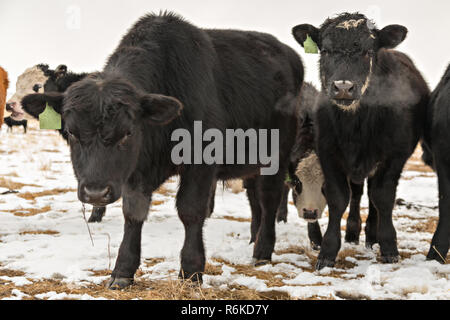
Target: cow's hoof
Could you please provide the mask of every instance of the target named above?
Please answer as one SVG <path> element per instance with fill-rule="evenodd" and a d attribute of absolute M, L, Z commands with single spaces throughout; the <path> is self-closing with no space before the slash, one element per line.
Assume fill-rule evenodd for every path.
<path fill-rule="evenodd" d="M 321 246 L 311 241 L 311 247 L 313 251 L 320 251 L 321 247 Z"/>
<path fill-rule="evenodd" d="M 113 290 L 121 290 L 126 288 L 130 286 L 134 283 L 134 279 L 132 278 L 122 278 L 116 277 L 118 278 L 112 277 L 111 277 L 106 286 L 108 289 Z"/>
<path fill-rule="evenodd" d="M 283 223 L 287 223 L 287 217 L 278 217 L 277 220 L 278 223 L 285 222 Z"/>
<path fill-rule="evenodd" d="M 437 249 L 433 246 L 430 250 L 426 258 L 426 260 L 430 261 L 435 260 L 433 261 L 437 261 L 442 264 L 446 264 L 446 259 L 445 261 L 446 253 L 445 255 L 441 253 L 444 250 L 439 250 L 439 253 L 437 250 L 439 249 Z M 444 251 L 446 252 L 449 250 Z"/>
<path fill-rule="evenodd" d="M 194 272 L 188 272 L 181 270 L 179 273 L 179 279 L 183 280 L 181 281 L 189 280 L 187 281 L 191 281 L 194 283 L 198 283 L 203 284 L 202 273 Z"/>
<path fill-rule="evenodd" d="M 350 234 L 347 234 L 345 237 L 345 242 L 348 243 L 356 245 L 360 244 L 359 243 L 359 236 L 354 235 Z"/>
<path fill-rule="evenodd" d="M 255 267 L 263 266 L 271 263 L 271 261 L 267 259 L 259 259 L 253 258 L 252 261 L 252 265 Z"/>
<path fill-rule="evenodd" d="M 94 214 L 92 214 L 89 219 L 88 222 L 89 223 L 100 223 L 102 220 L 103 216 L 99 216 Z"/>
<path fill-rule="evenodd" d="M 399 256 L 397 255 L 382 255 L 381 258 L 381 262 L 385 264 L 389 264 L 398 263 L 399 261 Z"/>
<path fill-rule="evenodd" d="M 323 269 L 324 268 L 328 267 L 333 268 L 335 264 L 335 261 L 333 260 L 328 259 L 324 258 L 319 258 L 317 261 L 315 269 L 318 271 Z"/>
<path fill-rule="evenodd" d="M 277 222 L 280 223 L 282 222 L 287 223 L 287 211 L 278 211 L 277 214 Z"/>
<path fill-rule="evenodd" d="M 366 248 L 372 250 L 374 245 L 376 244 L 376 242 L 368 241 L 366 239 L 365 246 Z"/>

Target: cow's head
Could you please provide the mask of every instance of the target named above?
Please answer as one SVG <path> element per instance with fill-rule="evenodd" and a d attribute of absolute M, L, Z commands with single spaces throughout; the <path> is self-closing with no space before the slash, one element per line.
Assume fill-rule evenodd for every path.
<path fill-rule="evenodd" d="M 315 153 L 311 153 L 310 155 L 299 162 L 292 184 L 292 188 L 294 197 L 294 203 L 297 209 L 299 217 L 303 218 L 309 222 L 314 222 L 321 218 L 327 203 L 323 193 L 324 178 L 318 157 Z"/>
<path fill-rule="evenodd" d="M 363 15 L 358 13 L 353 14 L 345 13 L 333 18 L 327 19 L 319 29 L 309 24 L 304 24 L 294 27 L 292 31 L 296 40 L 303 46 L 309 35 L 317 44 L 320 50 L 320 71 L 322 90 L 335 105 L 344 110 L 357 110 L 360 101 L 370 86 L 371 79 L 377 60 L 377 53 L 381 48 L 391 49 L 399 45 L 406 37 L 408 29 L 399 25 L 390 25 L 380 30 L 376 28 L 375 24 Z"/>
<path fill-rule="evenodd" d="M 162 126 L 169 123 L 179 115 L 183 106 L 176 98 L 154 94 L 145 94 L 139 91 L 129 82 L 118 77 L 106 77 L 96 73 L 72 85 L 64 94 L 60 93 L 33 94 L 25 97 L 22 102 L 25 110 L 32 113 L 43 112 L 46 103 L 53 106 L 55 110 L 61 113 L 69 139 L 73 168 L 78 181 L 78 197 L 83 202 L 98 206 L 103 206 L 118 200 L 122 193 L 122 188 L 136 169 L 140 152 L 151 152 L 151 150 L 142 151 L 143 132 L 145 127 L 156 126 Z"/>
<path fill-rule="evenodd" d="M 36 92 L 44 92 L 44 85 L 53 73 L 53 70 L 50 70 L 48 65 L 40 64 L 27 69 L 18 78 L 16 82 L 16 91 L 11 98 L 7 101 L 6 105 L 6 109 L 10 111 L 14 108 L 21 108 L 21 100 L 27 95 Z"/>
<path fill-rule="evenodd" d="M 62 92 L 65 90 L 61 90 L 61 85 L 60 87 L 59 80 L 67 75 L 67 66 L 65 65 L 60 65 L 54 70 L 50 70 L 52 71 L 48 73 L 49 76 L 47 80 L 43 85 L 44 92 Z M 41 84 L 36 84 L 34 85 L 38 86 Z"/>

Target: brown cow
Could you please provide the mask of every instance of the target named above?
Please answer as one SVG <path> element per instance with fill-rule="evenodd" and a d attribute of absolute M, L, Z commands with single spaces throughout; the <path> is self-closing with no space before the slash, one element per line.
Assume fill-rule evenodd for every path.
<path fill-rule="evenodd" d="M 9 84 L 8 75 L 6 71 L 1 67 L 0 68 L 0 128 L 3 124 L 3 119 L 5 107 L 6 99 L 6 95 Z"/>

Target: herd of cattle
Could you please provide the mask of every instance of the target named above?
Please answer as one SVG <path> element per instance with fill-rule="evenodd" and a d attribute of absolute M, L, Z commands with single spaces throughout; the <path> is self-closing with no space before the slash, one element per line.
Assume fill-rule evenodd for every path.
<path fill-rule="evenodd" d="M 369 212 L 365 229 L 366 247 L 379 243 L 383 263 L 395 263 L 400 259 L 392 216 L 398 182 L 404 166 L 420 141 L 424 151 L 423 160 L 437 172 L 439 183 L 439 222 L 427 258 L 445 263 L 450 241 L 450 72 L 450 67 L 433 93 L 407 54 L 392 50 L 406 38 L 407 29 L 399 25 L 390 25 L 381 29 L 363 15 L 346 13 L 328 19 L 318 28 L 308 24 L 297 25 L 291 32 L 302 47 L 308 41 L 314 41 L 320 52 L 320 91 L 303 81 L 304 71 L 301 59 L 295 51 L 268 34 L 244 31 L 199 29 L 173 13 L 145 15 L 129 30 L 100 72 L 76 74 L 61 65 L 54 70 L 43 64 L 27 69 L 18 79 L 16 93 L 6 103 L 7 73 L 0 68 L 0 105 L 13 113 L 4 120 L 10 126 L 23 125 L 26 131 L 25 112 L 38 119 L 48 104 L 62 116 L 61 136 L 68 142 L 80 200 L 94 206 L 90 222 L 100 222 L 108 205 L 122 197 L 125 230 L 115 267 L 108 285 L 113 290 L 131 285 L 140 260 L 142 226 L 147 216 L 153 193 L 171 176 L 180 175 L 180 184 L 176 199 L 178 214 L 185 227 L 185 241 L 181 253 L 180 277 L 200 281 L 205 267 L 205 258 L 202 232 L 204 221 L 213 212 L 215 188 L 219 180 L 242 179 L 252 211 L 251 240 L 254 244 L 254 265 L 261 265 L 271 260 L 275 242 L 275 222 L 287 220 L 288 193 L 291 189 L 299 216 L 308 221 L 308 234 L 313 248 L 320 251 L 315 268 L 333 267 L 341 244 L 341 219 L 350 202 L 350 211 L 347 223 L 345 242 L 358 243 L 361 230 L 360 204 L 364 183 L 368 184 Z M 174 129 L 183 128 L 193 132 L 193 121 L 201 121 L 204 129 L 279 129 L 279 172 L 269 176 L 259 175 L 261 165 L 214 165 L 173 164 L 170 156 L 174 143 L 170 137 Z M 323 237 L 318 222 L 327 204 L 329 212 L 328 227 Z"/>

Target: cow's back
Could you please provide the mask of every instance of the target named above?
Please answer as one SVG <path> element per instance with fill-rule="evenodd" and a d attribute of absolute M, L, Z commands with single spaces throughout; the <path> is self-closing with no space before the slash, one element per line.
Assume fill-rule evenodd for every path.
<path fill-rule="evenodd" d="M 281 43 L 274 37 L 265 33 L 230 30 L 207 30 L 215 49 L 219 62 L 215 77 L 218 85 L 219 97 L 221 104 L 229 116 L 228 128 L 247 128 L 259 126 L 263 127 L 268 125 L 275 104 L 283 97 L 290 93 L 294 96 L 298 96 L 303 82 L 303 67 L 300 57 L 289 47 Z"/>
<path fill-rule="evenodd" d="M 188 126 L 195 120 L 202 120 L 204 128 L 214 127 L 219 129 L 232 128 L 247 128 L 268 127 L 275 104 L 289 92 L 292 96 L 298 96 L 303 80 L 303 67 L 300 57 L 290 48 L 269 35 L 263 33 L 228 30 L 207 30 L 198 28 L 173 13 L 167 13 L 160 15 L 148 15 L 139 20 L 123 38 L 118 47 L 108 60 L 105 70 L 113 72 L 118 66 L 122 71 L 127 70 L 129 79 L 149 93 L 158 93 L 175 97 L 183 103 L 184 109 L 181 118 L 173 122 L 170 127 Z"/>
<path fill-rule="evenodd" d="M 430 95 L 430 90 L 422 75 L 413 62 L 406 54 L 395 50 L 380 50 L 379 57 L 379 70 L 378 75 L 380 78 L 379 84 L 383 83 L 382 90 L 376 93 L 381 100 L 386 99 L 386 105 L 393 109 L 393 113 L 391 128 L 395 128 L 399 131 L 405 131 L 412 128 L 413 132 L 412 141 L 410 141 L 414 147 L 418 139 L 422 137 L 424 133 L 426 116 Z"/>

